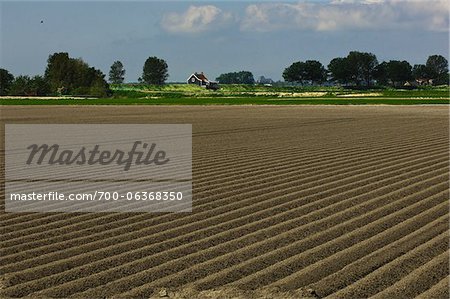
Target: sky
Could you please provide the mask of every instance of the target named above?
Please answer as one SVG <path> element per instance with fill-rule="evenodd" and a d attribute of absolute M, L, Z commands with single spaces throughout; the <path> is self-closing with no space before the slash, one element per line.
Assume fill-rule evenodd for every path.
<path fill-rule="evenodd" d="M 284 69 L 295 61 L 318 60 L 326 66 L 334 57 L 343 57 L 353 50 L 375 53 L 379 61 L 406 60 L 412 64 L 424 64 L 429 55 L 439 54 L 449 59 L 449 0 L 337 0 L 267 1 L 55 1 L 0 1 L 0 67 L 8 70 L 15 75 L 36 75 L 44 73 L 48 56 L 56 52 L 68 52 L 70 57 L 79 58 L 108 74 L 111 64 L 117 60 L 122 62 L 126 71 L 126 82 L 136 82 L 141 75 L 144 62 L 150 55 L 165 59 L 169 67 L 169 82 L 184 82 L 192 72 L 204 72 L 209 79 L 214 79 L 223 73 L 245 70 L 253 73 L 256 79 L 260 76 L 280 81 Z"/>

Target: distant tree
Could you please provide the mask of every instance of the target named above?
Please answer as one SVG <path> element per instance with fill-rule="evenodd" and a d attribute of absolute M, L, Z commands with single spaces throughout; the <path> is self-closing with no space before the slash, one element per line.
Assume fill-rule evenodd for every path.
<path fill-rule="evenodd" d="M 307 81 L 309 81 L 313 84 L 321 83 L 325 81 L 327 74 L 325 69 L 322 64 L 318 61 L 314 60 L 308 60 L 305 62 L 295 62 L 285 69 L 283 73 L 283 77 L 286 81 L 291 82 L 295 82 L 303 84 Z"/>
<path fill-rule="evenodd" d="M 0 95 L 7 95 L 14 80 L 14 76 L 5 69 L 0 69 Z"/>
<path fill-rule="evenodd" d="M 414 79 L 428 79 L 427 68 L 424 64 L 417 64 L 413 66 L 412 71 L 412 75 Z"/>
<path fill-rule="evenodd" d="M 51 92 L 50 84 L 47 81 L 43 76 L 37 75 L 32 78 L 30 82 L 32 92 L 37 96 L 42 96 L 49 95 Z"/>
<path fill-rule="evenodd" d="M 11 86 L 9 93 L 10 95 L 21 96 L 29 96 L 34 95 L 31 88 L 31 78 L 28 76 L 24 75 L 20 75 L 15 78 Z"/>
<path fill-rule="evenodd" d="M 448 74 L 449 70 L 448 67 L 448 62 L 446 58 L 440 55 L 431 55 L 433 56 L 429 56 L 426 62 L 426 69 L 430 79 L 433 79 L 433 84 L 436 85 L 445 84 L 449 84 L 448 79 Z"/>
<path fill-rule="evenodd" d="M 359 86 L 364 82 L 366 86 L 369 86 L 374 75 L 378 63 L 377 59 L 375 55 L 371 53 L 352 51 L 348 54 L 347 58 L 348 67 L 350 71 L 351 79 L 355 84 Z"/>
<path fill-rule="evenodd" d="M 304 62 L 298 61 L 300 62 L 295 62 L 285 69 L 282 75 L 284 80 L 288 82 L 294 82 L 303 84 L 306 80 L 306 67 Z"/>
<path fill-rule="evenodd" d="M 249 71 L 241 71 L 239 72 L 233 72 L 221 74 L 220 76 L 216 78 L 216 80 L 223 84 L 254 84 L 255 82 L 253 74 Z"/>
<path fill-rule="evenodd" d="M 328 66 L 328 69 L 333 80 L 338 82 L 342 84 L 347 84 L 352 81 L 351 80 L 351 72 L 349 64 L 347 59 L 345 58 L 335 58 L 330 61 L 330 62 Z"/>
<path fill-rule="evenodd" d="M 236 84 L 237 79 L 236 78 L 236 73 L 225 73 L 220 75 L 215 79 L 222 84 Z"/>
<path fill-rule="evenodd" d="M 162 59 L 155 57 L 149 57 L 145 62 L 143 69 L 142 79 L 145 83 L 155 85 L 163 85 L 167 79 L 169 75 L 168 74 L 168 66 L 166 62 Z"/>
<path fill-rule="evenodd" d="M 374 78 L 377 82 L 378 85 L 388 85 L 389 80 L 387 72 L 387 62 L 381 62 L 376 68 L 374 72 Z"/>
<path fill-rule="evenodd" d="M 43 76 L 36 75 L 32 78 L 26 75 L 22 75 L 15 78 L 11 86 L 9 93 L 10 95 L 23 96 L 44 96 L 50 94 L 50 86 Z"/>
<path fill-rule="evenodd" d="M 100 72 L 101 71 L 95 70 L 96 72 L 92 81 L 90 84 L 89 89 L 89 93 L 87 94 L 97 97 L 105 97 L 110 96 L 111 93 L 109 89 L 109 86 L 104 79 L 105 75 Z"/>
<path fill-rule="evenodd" d="M 114 84 L 120 84 L 124 82 L 125 77 L 125 70 L 122 63 L 119 61 L 115 61 L 111 66 L 109 74 L 109 81 Z"/>
<path fill-rule="evenodd" d="M 397 86 L 401 85 L 407 81 L 412 79 L 412 68 L 410 64 L 406 61 L 402 61 L 392 60 L 387 63 L 386 64 L 386 73 L 387 79 L 393 84 L 391 85 Z"/>
<path fill-rule="evenodd" d="M 69 88 L 70 83 L 73 79 L 74 72 L 71 66 L 71 62 L 68 53 L 63 52 L 50 55 L 47 61 L 47 67 L 45 71 L 45 77 L 49 83 L 51 88 L 55 92 L 61 88 Z"/>
<path fill-rule="evenodd" d="M 58 93 L 62 90 L 69 94 L 80 95 L 92 95 L 100 97 L 104 97 L 110 94 L 109 86 L 105 80 L 105 76 L 101 71 L 89 66 L 89 65 L 80 58 L 76 59 L 69 57 L 68 53 L 55 53 L 49 56 L 47 68 L 46 69 L 44 78 L 50 85 L 51 92 Z M 95 94 L 91 93 L 95 90 Z"/>
<path fill-rule="evenodd" d="M 305 74 L 306 80 L 310 81 L 314 84 L 320 84 L 326 81 L 327 76 L 327 72 L 324 66 L 319 61 L 313 60 L 307 60 L 305 63 Z"/>
<path fill-rule="evenodd" d="M 238 77 L 241 84 L 254 84 L 255 82 L 254 77 L 252 73 L 253 72 L 247 71 L 242 71 L 238 72 Z"/>

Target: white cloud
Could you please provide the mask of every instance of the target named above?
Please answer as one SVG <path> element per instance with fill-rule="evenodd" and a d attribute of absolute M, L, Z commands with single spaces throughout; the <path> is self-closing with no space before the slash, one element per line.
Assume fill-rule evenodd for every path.
<path fill-rule="evenodd" d="M 241 23 L 241 29 L 245 31 L 273 31 L 285 29 L 314 30 L 320 31 L 366 29 L 412 29 L 438 31 L 449 31 L 449 0 L 431 0 L 427 1 L 415 0 L 333 0 L 327 3 L 300 2 L 296 3 L 270 3 L 254 4 L 247 6 L 244 19 Z"/>
<path fill-rule="evenodd" d="M 197 33 L 215 29 L 218 27 L 222 26 L 232 20 L 232 16 L 231 13 L 225 12 L 213 5 L 207 5 L 203 6 L 191 6 L 183 13 L 171 13 L 164 15 L 161 24 L 162 28 L 167 31 L 173 33 Z"/>
<path fill-rule="evenodd" d="M 333 0 L 329 2 L 331 3 L 329 4 L 371 4 L 382 3 L 386 1 L 384 0 Z"/>

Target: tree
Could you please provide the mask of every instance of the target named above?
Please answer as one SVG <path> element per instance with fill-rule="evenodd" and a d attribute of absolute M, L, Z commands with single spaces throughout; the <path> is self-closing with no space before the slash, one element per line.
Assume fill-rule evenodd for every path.
<path fill-rule="evenodd" d="M 412 75 L 414 79 L 428 79 L 427 68 L 424 64 L 417 64 L 413 66 L 412 71 Z"/>
<path fill-rule="evenodd" d="M 0 95 L 7 95 L 9 91 L 14 80 L 14 76 L 5 69 L 0 69 Z"/>
<path fill-rule="evenodd" d="M 43 76 L 36 75 L 32 78 L 28 76 L 19 76 L 15 78 L 11 86 L 9 93 L 10 95 L 23 96 L 44 96 L 50 94 L 50 86 Z"/>
<path fill-rule="evenodd" d="M 71 77 L 73 77 L 73 70 L 70 65 L 70 59 L 68 53 L 62 52 L 60 53 L 55 53 L 52 55 L 50 55 L 47 61 L 47 67 L 45 71 L 45 77 L 49 83 L 52 91 L 56 92 L 59 88 L 69 88 L 70 82 L 72 81 Z"/>
<path fill-rule="evenodd" d="M 109 85 L 106 82 L 103 74 L 99 74 L 97 73 L 94 77 L 94 78 L 90 85 L 89 91 L 89 95 L 91 95 L 97 97 L 106 97 L 111 95 L 111 93 L 109 89 Z M 97 69 L 96 72 L 100 72 Z"/>
<path fill-rule="evenodd" d="M 283 77 L 286 81 L 291 82 L 297 82 L 303 84 L 307 81 L 309 81 L 313 84 L 325 82 L 326 78 L 326 71 L 322 64 L 318 61 L 312 60 L 308 60 L 305 62 L 295 62 L 290 66 L 283 71 Z"/>
<path fill-rule="evenodd" d="M 332 77 L 332 79 L 342 84 L 348 84 L 351 80 L 351 72 L 350 67 L 346 58 L 335 58 L 330 61 L 330 62 L 328 66 L 328 69 Z"/>
<path fill-rule="evenodd" d="M 447 59 L 440 55 L 431 55 L 433 56 L 429 56 L 426 62 L 426 68 L 430 79 L 433 79 L 433 84 L 436 85 L 444 84 L 448 84 L 448 72 L 449 72 Z"/>
<path fill-rule="evenodd" d="M 348 54 L 347 59 L 348 67 L 350 72 L 351 78 L 354 83 L 359 86 L 363 82 L 368 86 L 370 86 L 371 81 L 375 72 L 378 63 L 377 59 L 375 55 L 371 53 L 352 51 Z"/>
<path fill-rule="evenodd" d="M 282 75 L 285 81 L 290 82 L 294 82 L 303 84 L 306 79 L 305 76 L 305 64 L 306 63 L 298 61 L 300 62 L 295 62 L 285 69 Z"/>
<path fill-rule="evenodd" d="M 221 74 L 218 78 L 217 76 L 216 80 L 223 84 L 254 84 L 255 82 L 253 74 L 249 71 L 241 71 L 239 72 L 232 72 Z"/>
<path fill-rule="evenodd" d="M 115 61 L 111 66 L 109 74 L 109 81 L 114 84 L 120 84 L 124 82 L 125 70 L 123 67 L 123 64 L 119 61 Z"/>
<path fill-rule="evenodd" d="M 95 96 L 104 97 L 110 94 L 109 86 L 104 78 L 106 77 L 101 71 L 89 66 L 89 65 L 80 58 L 76 59 L 69 57 L 68 53 L 62 52 L 64 53 L 55 53 L 48 58 L 48 64 L 45 73 L 45 80 L 50 84 L 50 88 L 53 93 L 58 93 L 63 89 L 65 93 L 77 95 L 94 95 L 91 91 L 95 90 Z"/>
<path fill-rule="evenodd" d="M 310 81 L 314 84 L 320 84 L 326 81 L 327 75 L 327 73 L 323 65 L 319 61 L 313 60 L 307 60 L 305 63 L 305 74 L 306 80 Z"/>
<path fill-rule="evenodd" d="M 388 63 L 384 61 L 385 62 L 383 62 L 377 66 L 374 72 L 374 78 L 377 82 L 378 85 L 387 85 L 389 80 L 387 70 L 387 65 Z"/>
<path fill-rule="evenodd" d="M 38 75 L 33 77 L 29 83 L 30 83 L 30 88 L 33 94 L 37 96 L 43 96 L 48 95 L 51 93 L 51 89 L 49 84 L 46 79 L 42 76 Z"/>
<path fill-rule="evenodd" d="M 11 86 L 9 93 L 10 95 L 21 96 L 29 96 L 33 95 L 31 88 L 31 78 L 28 76 L 24 75 L 20 75 L 15 78 Z"/>
<path fill-rule="evenodd" d="M 145 62 L 143 69 L 142 79 L 145 83 L 155 85 L 163 85 L 167 79 L 169 75 L 168 74 L 168 66 L 166 62 L 162 59 L 155 57 L 149 57 Z"/>
<path fill-rule="evenodd" d="M 241 85 L 242 84 L 254 84 L 255 82 L 253 74 L 249 71 L 240 71 L 239 73 L 238 71 L 238 77 Z"/>
<path fill-rule="evenodd" d="M 236 72 L 229 72 L 231 73 L 226 73 L 219 75 L 216 79 L 216 81 L 220 82 L 222 84 L 236 84 L 238 83 L 237 74 Z"/>
<path fill-rule="evenodd" d="M 386 71 L 387 79 L 391 81 L 394 86 L 398 86 L 412 78 L 412 68 L 410 64 L 406 61 L 402 61 L 392 60 L 387 63 L 386 64 Z"/>

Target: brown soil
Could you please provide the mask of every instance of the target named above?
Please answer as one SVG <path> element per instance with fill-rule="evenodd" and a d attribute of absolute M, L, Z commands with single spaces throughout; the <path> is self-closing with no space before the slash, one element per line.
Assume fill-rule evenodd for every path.
<path fill-rule="evenodd" d="M 193 154 L 194 200 L 192 213 L 172 214 L 129 213 L 73 214 L 1 213 L 0 297 L 59 298 L 280 298 L 404 298 L 448 298 L 449 266 L 448 262 L 449 232 L 449 112 L 447 106 L 213 106 L 72 106 L 2 106 L 1 112 L 2 123 L 193 123 Z"/>

